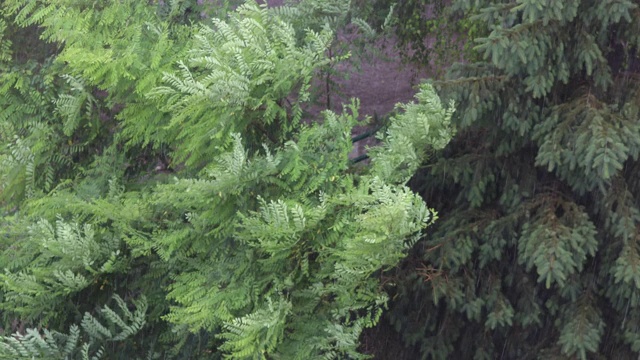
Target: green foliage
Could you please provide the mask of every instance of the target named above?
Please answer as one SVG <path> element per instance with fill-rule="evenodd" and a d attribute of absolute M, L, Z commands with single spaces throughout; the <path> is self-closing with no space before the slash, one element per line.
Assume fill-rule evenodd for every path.
<path fill-rule="evenodd" d="M 166 317 L 170 322 L 187 325 L 192 330 L 224 328 L 223 338 L 229 341 L 223 348 L 230 350 L 233 358 L 260 358 L 265 352 L 286 358 L 359 356 L 356 352 L 360 331 L 376 323 L 387 301 L 373 274 L 393 267 L 420 235 L 420 230 L 434 221 L 435 215 L 419 198 L 403 185 L 406 176 L 388 170 L 406 164 L 414 169 L 425 156 L 423 149 L 443 146 L 452 133 L 445 128 L 451 111 L 442 108 L 432 88 L 425 86 L 417 97 L 420 102 L 407 107 L 431 109 L 410 121 L 408 117 L 415 114 L 406 111 L 407 120 L 391 127 L 379 153 L 386 156 L 373 155 L 371 175 L 348 174 L 348 154 L 351 148 L 350 130 L 357 118 L 357 104 L 353 104 L 340 116 L 326 111 L 323 123 L 302 128 L 295 141 L 290 141 L 280 148 L 249 156 L 236 135 L 232 149 L 213 162 L 202 179 L 184 179 L 158 189 L 155 212 L 164 214 L 168 229 L 156 232 L 157 250 L 163 259 L 177 261 L 184 271 L 175 278 L 168 294 L 177 304 Z M 419 125 L 424 131 L 420 136 L 402 137 L 393 134 L 409 134 L 408 124 Z M 412 161 L 401 158 L 406 146 L 417 156 Z M 281 331 L 291 334 L 283 339 Z"/>
<path fill-rule="evenodd" d="M 122 341 L 137 333 L 144 326 L 147 307 L 147 303 L 144 297 L 138 300 L 134 300 L 135 312 L 129 311 L 129 305 L 120 297 L 114 294 L 113 299 L 117 307 L 117 311 L 105 306 L 98 311 L 105 320 L 101 322 L 88 312 L 84 314 L 80 327 L 76 325 L 71 326 L 68 334 L 46 329 L 41 332 L 37 329 L 26 329 L 25 334 L 17 333 L 10 336 L 4 336 L 0 338 L 0 359 L 70 359 L 97 360 L 102 358 L 107 352 L 102 344 L 108 341 Z"/>
<path fill-rule="evenodd" d="M 552 199 L 547 200 L 541 199 L 544 209 L 532 207 L 529 210 L 535 213 L 535 218 L 529 220 L 522 225 L 521 236 L 518 242 L 519 263 L 525 265 L 525 270 L 530 271 L 534 266 L 539 276 L 538 281 L 544 280 L 546 288 L 549 288 L 554 281 L 561 287 L 565 287 L 567 278 L 574 274 L 583 270 L 584 263 L 588 256 L 594 256 L 597 248 L 596 231 L 593 223 L 589 221 L 588 215 L 574 203 L 567 203 L 557 202 Z M 556 212 L 561 212 L 563 216 L 557 216 Z"/>
<path fill-rule="evenodd" d="M 439 77 L 443 76 L 447 68 L 453 63 L 462 59 L 471 60 L 477 58 L 477 52 L 473 49 L 475 38 L 481 38 L 488 34 L 487 23 L 485 19 L 475 18 L 469 15 L 470 2 L 453 2 L 449 0 L 407 0 L 398 2 L 389 0 L 379 0 L 368 2 L 361 6 L 366 14 L 365 18 L 382 28 L 392 32 L 397 40 L 396 49 L 402 57 L 414 66 L 422 66 L 429 69 Z"/>
<path fill-rule="evenodd" d="M 458 108 L 453 118 L 458 134 L 447 148 L 412 182 L 441 213 L 442 219 L 406 263 L 406 272 L 393 279 L 400 282 L 389 320 L 405 341 L 407 358 L 634 358 L 638 356 L 637 323 L 638 303 L 638 195 L 638 121 L 639 21 L 637 1 L 521 1 L 453 1 L 450 9 L 463 11 L 468 21 L 488 23 L 489 33 L 476 39 L 476 50 L 481 57 L 451 67 L 445 80 L 436 83 L 444 99 L 455 99 Z"/>
<path fill-rule="evenodd" d="M 268 142 L 279 145 L 300 121 L 302 114 L 301 104 L 309 99 L 308 89 L 314 70 L 328 61 L 324 55 L 331 39 L 331 32 L 327 30 L 317 33 L 308 30 L 304 46 L 297 46 L 296 34 L 292 26 L 284 22 L 264 7 L 249 3 L 239 7 L 227 22 L 217 19 L 213 20 L 214 27 L 201 26 L 195 36 L 195 42 L 190 50 L 187 63 L 179 62 L 180 71 L 178 75 L 165 72 L 164 81 L 169 85 L 155 88 L 151 94 L 151 98 L 159 98 L 165 105 L 161 109 L 171 114 L 171 121 L 163 127 L 174 142 L 181 142 L 175 154 L 177 161 L 185 161 L 188 166 L 205 162 L 233 132 L 252 129 L 251 137 L 252 143 Z M 291 102 L 288 97 L 295 92 L 295 97 Z"/>
<path fill-rule="evenodd" d="M 393 179 L 397 181 L 406 182 L 416 172 L 427 152 L 444 148 L 449 142 L 452 131 L 450 121 L 453 111 L 453 100 L 448 109 L 443 108 L 439 98 L 433 96 L 431 85 L 422 85 L 421 91 L 416 94 L 417 103 L 403 104 L 398 104 L 397 110 L 403 111 L 398 115 L 390 119 L 391 123 L 384 135 L 378 135 L 379 140 L 383 140 L 384 146 L 371 150 L 374 155 L 372 172 L 386 179 Z M 417 146 L 405 146 L 409 144 L 429 144 L 429 147 Z M 437 122 L 430 121 L 430 118 L 441 118 L 445 121 Z M 396 165 L 390 169 L 388 165 Z"/>
<path fill-rule="evenodd" d="M 13 257 L 22 251 L 27 252 L 21 258 L 28 254 L 37 254 L 28 264 L 16 263 L 8 259 L 4 263 L 6 272 L 2 275 L 4 296 L 2 308 L 18 315 L 23 319 L 42 318 L 46 322 L 49 318 L 58 315 L 51 312 L 59 307 L 70 294 L 78 293 L 86 288 L 93 282 L 97 282 L 100 277 L 115 271 L 124 271 L 126 266 L 119 254 L 120 240 L 109 236 L 101 238 L 90 225 L 80 226 L 76 223 L 68 223 L 59 218 L 54 226 L 46 220 L 40 220 L 29 227 L 25 247 L 21 247 L 18 243 L 12 244 Z"/>
<path fill-rule="evenodd" d="M 50 1 L 45 2 L 16 0 L 3 2 L 3 16 L 21 26 L 40 27 L 41 31 L 33 31 L 29 36 L 8 28 L 6 34 L 26 43 L 38 42 L 37 37 L 61 44 L 56 52 L 51 52 L 40 63 L 32 59 L 41 59 L 37 45 L 24 63 L 10 63 L 6 71 L 2 71 L 2 138 L 13 142 L 2 148 L 2 198 L 6 207 L 15 206 L 24 198 L 51 191 L 58 183 L 73 179 L 87 168 L 108 149 L 113 149 L 116 141 L 129 141 L 132 147 L 149 142 L 151 137 L 134 131 L 141 121 L 162 116 L 157 105 L 144 100 L 146 95 L 162 78 L 162 70 L 171 68 L 177 56 L 181 55 L 178 46 L 189 32 L 179 24 L 171 25 L 153 15 L 152 8 L 142 2 L 132 1 L 101 2 L 101 6 L 90 7 L 82 2 Z M 132 128 L 126 137 L 115 131 L 120 125 L 114 118 L 119 115 L 127 117 Z M 131 116 L 126 109 L 121 112 L 122 104 L 136 108 L 136 116 Z M 126 164 L 123 158 L 117 166 L 116 174 L 123 174 Z M 103 177 L 95 182 L 105 185 L 108 177 Z M 129 162 L 138 162 L 135 157 Z"/>
<path fill-rule="evenodd" d="M 83 150 L 81 145 L 64 141 L 69 138 L 63 135 L 59 127 L 51 126 L 49 117 L 54 116 L 55 83 L 51 77 L 46 75 L 47 70 L 52 65 L 44 64 L 41 70 L 37 64 L 31 62 L 24 65 L 15 66 L 11 72 L 2 72 L 2 101 L 0 116 L 2 123 L 2 136 L 6 145 L 0 151 L 2 190 L 1 199 L 9 204 L 16 204 L 25 197 L 32 196 L 37 192 L 50 190 L 55 183 L 56 174 L 62 175 L 72 167 L 72 157 Z"/>
<path fill-rule="evenodd" d="M 438 216 L 405 184 L 422 162 L 450 141 L 452 108 L 443 108 L 432 86 L 422 86 L 414 104 L 399 105 L 378 149 L 371 151 L 371 166 L 355 170 L 347 157 L 352 148 L 351 130 L 359 120 L 357 99 L 346 105 L 341 113 L 325 112 L 317 120 L 305 112 L 313 77 L 342 58 L 326 55 L 334 35 L 329 27 L 345 24 L 350 3 L 305 1 L 295 6 L 272 10 L 250 1 L 227 14 L 229 2 L 217 12 L 201 1 L 146 2 L 124 1 L 9 0 L 2 3 L 2 36 L 10 39 L 1 46 L 0 159 L 2 163 L 0 263 L 4 269 L 0 290 L 3 328 L 17 332 L 0 340 L 0 356 L 32 358 L 294 358 L 366 358 L 358 351 L 360 334 L 378 322 L 389 300 L 379 276 L 395 267 Z M 23 37 L 42 46 L 17 61 L 14 46 Z M 29 36 L 12 28 L 39 29 Z M 224 16 L 207 20 L 208 10 Z M 365 22 L 355 19 L 360 28 L 370 32 Z M 98 306 L 102 321 L 94 317 Z M 126 304 L 134 299 L 135 311 Z M 116 307 L 105 306 L 112 298 Z"/>
<path fill-rule="evenodd" d="M 225 332 L 220 336 L 226 340 L 221 349 L 229 353 L 232 358 L 254 358 L 265 357 L 265 354 L 273 352 L 279 343 L 283 341 L 285 328 L 285 320 L 291 309 L 291 304 L 287 302 L 282 301 L 275 307 L 267 297 L 268 303 L 267 309 L 260 309 L 250 314 L 240 318 L 237 318 L 224 326 Z"/>

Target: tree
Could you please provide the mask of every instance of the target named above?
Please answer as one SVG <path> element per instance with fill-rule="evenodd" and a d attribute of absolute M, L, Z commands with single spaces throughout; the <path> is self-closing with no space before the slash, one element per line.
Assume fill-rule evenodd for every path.
<path fill-rule="evenodd" d="M 638 266 L 639 213 L 638 160 L 640 140 L 638 88 L 640 5 L 637 1 L 547 1 L 523 0 L 515 1 L 453 1 L 450 10 L 463 11 L 470 21 L 489 24 L 486 36 L 475 39 L 480 60 L 451 66 L 445 80 L 437 83 L 444 98 L 457 100 L 458 108 L 453 121 L 459 132 L 450 145 L 410 184 L 441 210 L 442 218 L 394 278 L 399 284 L 389 319 L 404 341 L 406 358 L 461 359 L 530 358 L 635 358 L 640 350 L 638 334 L 640 270 Z"/>
<path fill-rule="evenodd" d="M 357 343 L 362 330 L 376 324 L 388 300 L 377 276 L 396 265 L 437 214 L 404 184 L 430 154 L 446 145 L 453 133 L 449 123 L 453 107 L 443 107 L 432 86 L 423 85 L 414 103 L 401 105 L 379 138 L 381 145 L 370 152 L 371 164 L 357 168 L 347 158 L 352 146 L 351 129 L 359 119 L 357 99 L 345 104 L 342 114 L 326 111 L 318 119 L 303 118 L 314 72 L 337 59 L 325 55 L 333 36 L 330 27 L 302 30 L 286 20 L 311 11 L 303 8 L 268 9 L 250 1 L 223 17 L 189 26 L 185 19 L 197 22 L 198 2 L 105 1 L 101 2 L 7 0 L 2 6 L 4 18 L 20 26 L 40 26 L 42 38 L 58 45 L 39 62 L 31 59 L 32 69 L 18 64 L 16 74 L 3 70 L 0 75 L 9 80 L 0 90 L 8 109 L 2 112 L 3 199 L 2 278 L 0 303 L 6 328 L 19 320 L 26 332 L 0 338 L 3 356 L 45 357 L 174 358 L 362 358 Z M 11 47 L 4 47 L 4 69 L 15 65 Z M 114 299 L 117 311 L 105 304 Z"/>

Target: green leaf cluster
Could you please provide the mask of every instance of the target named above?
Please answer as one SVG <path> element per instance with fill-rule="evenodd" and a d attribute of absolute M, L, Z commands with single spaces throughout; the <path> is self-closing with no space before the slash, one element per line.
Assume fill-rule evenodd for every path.
<path fill-rule="evenodd" d="M 100 321 L 90 313 L 85 313 L 82 319 L 81 326 L 71 325 L 68 334 L 52 330 L 44 329 L 42 333 L 34 329 L 27 329 L 24 334 L 18 332 L 14 334 L 0 338 L 0 358 L 7 359 L 70 359 L 95 360 L 102 359 L 107 352 L 104 345 L 99 344 L 109 341 L 120 341 L 126 339 L 135 334 L 145 325 L 147 303 L 144 297 L 134 301 L 135 311 L 131 311 L 128 304 L 120 296 L 114 295 L 113 299 L 116 305 L 116 311 L 106 305 L 97 311 L 105 320 Z"/>
<path fill-rule="evenodd" d="M 0 7 L 2 37 L 11 40 L 0 47 L 0 130 L 0 205 L 2 209 L 0 243 L 2 327 L 16 334 L 0 338 L 0 356 L 32 358 L 304 358 L 366 358 L 358 349 L 362 332 L 378 323 L 389 297 L 380 280 L 386 270 L 393 269 L 438 216 L 405 184 L 422 163 L 450 141 L 453 107 L 444 108 L 431 84 L 421 87 L 414 103 L 401 105 L 371 156 L 371 166 L 358 168 L 349 161 L 352 128 L 361 121 L 357 99 L 345 104 L 341 112 L 308 113 L 312 80 L 321 69 L 345 57 L 328 57 L 334 27 L 350 8 L 349 3 L 308 1 L 284 9 L 270 9 L 250 1 L 232 11 L 195 1 L 129 1 L 6 0 Z M 16 43 L 23 38 L 40 45 L 24 55 L 16 56 Z M 30 34 L 19 29 L 38 29 Z"/>
<path fill-rule="evenodd" d="M 425 107 L 432 110 L 416 118 L 408 111 L 399 117 L 420 124 L 424 131 L 421 136 L 400 137 L 411 132 L 402 121 L 390 128 L 378 152 L 384 156 L 373 155 L 370 175 L 350 174 L 348 156 L 351 146 L 350 130 L 358 116 L 356 102 L 339 115 L 326 111 L 322 124 L 302 128 L 295 138 L 273 152 L 267 148 L 251 156 L 245 149 L 238 135 L 229 150 L 209 166 L 201 178 L 179 180 L 174 184 L 160 186 L 156 192 L 155 209 L 169 228 L 156 230 L 154 244 L 161 257 L 182 269 L 169 288 L 168 297 L 177 303 L 164 318 L 173 323 L 186 325 L 193 330 L 224 328 L 221 337 L 228 340 L 223 347 L 235 358 L 260 358 L 268 353 L 285 358 L 360 356 L 356 351 L 360 333 L 377 322 L 387 301 L 374 275 L 394 267 L 420 235 L 421 229 L 435 221 L 435 214 L 422 200 L 402 184 L 406 181 L 404 173 L 389 171 L 407 165 L 414 168 L 427 154 L 421 151 L 426 148 L 435 149 L 448 141 L 452 132 L 444 130 L 452 111 L 442 108 L 432 88 L 426 85 L 417 97 L 420 102 L 407 108 Z M 419 156 L 405 160 L 406 147 Z"/>

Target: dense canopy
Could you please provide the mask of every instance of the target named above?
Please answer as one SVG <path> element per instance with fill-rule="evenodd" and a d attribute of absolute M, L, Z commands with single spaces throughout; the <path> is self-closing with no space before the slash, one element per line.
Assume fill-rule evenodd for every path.
<path fill-rule="evenodd" d="M 637 358 L 640 353 L 640 100 L 640 2 L 636 0 L 403 0 L 298 0 L 269 2 L 218 0 L 137 1 L 133 0 L 4 0 L 0 5 L 0 252 L 0 359 L 362 359 L 484 359 Z M 359 100 L 341 96 L 341 86 L 349 86 L 347 68 L 357 68 L 373 57 L 390 52 L 408 65 L 434 77 L 416 86 L 414 100 L 400 103 L 390 114 L 361 114 Z M 353 157 L 353 142 L 375 132 L 365 156 Z"/>

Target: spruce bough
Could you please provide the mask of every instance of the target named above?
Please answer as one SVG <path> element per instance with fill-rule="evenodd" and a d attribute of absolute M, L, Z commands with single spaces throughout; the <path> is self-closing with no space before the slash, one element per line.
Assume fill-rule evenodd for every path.
<path fill-rule="evenodd" d="M 454 1 L 449 9 L 465 14 L 468 20 L 487 25 L 486 35 L 475 39 L 478 60 L 452 66 L 444 80 L 437 83 L 443 98 L 454 99 L 458 105 L 453 121 L 459 133 L 414 184 L 440 212 L 442 219 L 419 247 L 400 283 L 390 320 L 405 341 L 407 357 L 440 359 L 551 358 L 596 358 L 617 359 L 636 358 L 640 350 L 638 297 L 640 281 L 638 237 L 638 160 L 640 140 L 638 82 L 640 38 L 640 17 L 638 1 L 549 1 L 521 0 L 517 1 Z"/>

